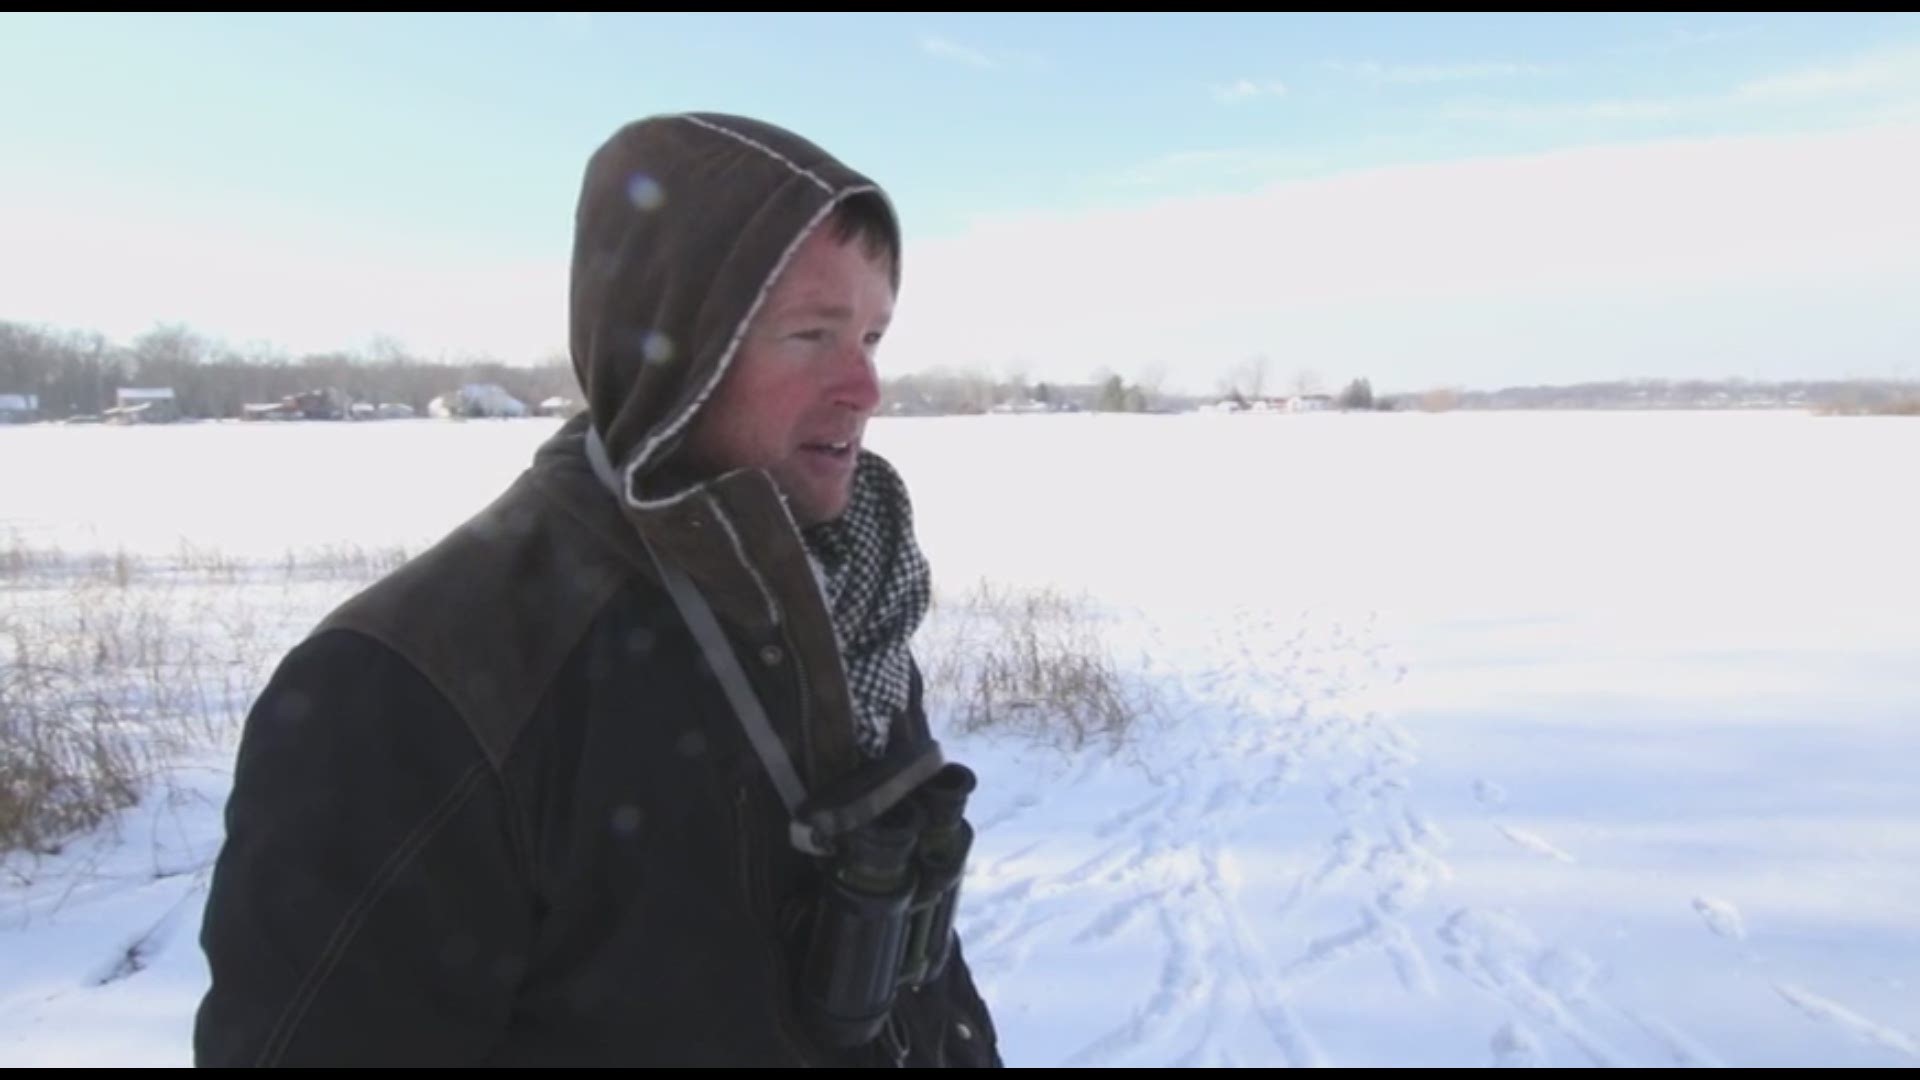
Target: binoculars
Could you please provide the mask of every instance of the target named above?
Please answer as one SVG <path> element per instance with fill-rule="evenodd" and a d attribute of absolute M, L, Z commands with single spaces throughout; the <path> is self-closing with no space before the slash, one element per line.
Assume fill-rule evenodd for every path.
<path fill-rule="evenodd" d="M 943 974 L 952 951 L 954 911 L 974 831 L 962 815 L 977 778 L 967 767 L 951 762 L 874 821 L 839 838 L 831 855 L 822 857 L 822 875 L 805 941 L 801 969 L 801 1011 L 812 1033 L 829 1047 L 846 1048 L 868 1043 L 882 1031 L 900 990 L 924 986 Z"/>

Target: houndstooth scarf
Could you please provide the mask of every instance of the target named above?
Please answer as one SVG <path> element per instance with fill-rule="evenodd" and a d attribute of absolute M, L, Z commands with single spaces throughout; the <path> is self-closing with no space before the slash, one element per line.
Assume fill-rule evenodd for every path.
<path fill-rule="evenodd" d="M 861 450 L 847 511 L 836 520 L 807 528 L 803 534 L 816 565 L 837 632 L 855 706 L 855 734 L 860 750 L 871 758 L 884 754 L 894 721 L 908 709 L 911 687 L 910 641 L 931 604 L 930 570 L 914 536 L 911 503 L 905 484 L 889 463 L 871 451 Z"/>
<path fill-rule="evenodd" d="M 931 603 L 930 570 L 913 534 L 911 502 L 904 483 L 888 462 L 870 451 L 861 450 L 848 507 L 839 519 L 804 529 L 802 535 L 833 620 L 855 708 L 855 741 L 865 755 L 876 758 L 885 752 L 894 722 L 910 705 L 912 663 L 909 643 Z M 618 495 L 622 486 L 596 430 L 589 428 L 585 436 L 586 454 L 601 482 Z"/>

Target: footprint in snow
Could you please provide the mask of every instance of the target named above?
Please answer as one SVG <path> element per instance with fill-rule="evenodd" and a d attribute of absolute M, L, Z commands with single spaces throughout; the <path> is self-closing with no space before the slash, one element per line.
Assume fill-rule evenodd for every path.
<path fill-rule="evenodd" d="M 1722 937 L 1738 941 L 1745 939 L 1746 935 L 1741 914 L 1735 906 L 1728 902 L 1703 896 L 1693 899 L 1693 907 L 1711 931 Z"/>

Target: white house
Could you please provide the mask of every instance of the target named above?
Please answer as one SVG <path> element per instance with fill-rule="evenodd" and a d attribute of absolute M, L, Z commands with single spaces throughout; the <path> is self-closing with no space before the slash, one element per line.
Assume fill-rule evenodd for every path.
<path fill-rule="evenodd" d="M 37 394 L 0 394 L 0 423 L 27 423 L 38 419 L 39 405 Z"/>
<path fill-rule="evenodd" d="M 174 390 L 170 388 L 143 388 L 123 387 L 116 389 L 116 406 L 103 414 L 104 419 L 113 423 L 164 423 L 178 420 L 180 415 Z"/>
<path fill-rule="evenodd" d="M 453 392 L 439 396 L 429 403 L 429 414 L 438 418 L 473 418 L 526 417 L 530 411 L 527 405 L 512 396 L 497 384 L 469 384 Z"/>

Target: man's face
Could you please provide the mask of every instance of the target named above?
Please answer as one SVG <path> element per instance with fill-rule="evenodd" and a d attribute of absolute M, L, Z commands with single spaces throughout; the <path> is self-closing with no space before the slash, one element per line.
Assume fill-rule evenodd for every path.
<path fill-rule="evenodd" d="M 788 498 L 802 526 L 832 520 L 845 510 L 866 421 L 879 404 L 880 392 L 873 354 L 892 316 L 893 298 L 887 263 L 870 258 L 858 237 L 842 244 L 825 224 L 805 239 L 755 316 L 713 398 L 703 408 L 689 436 L 688 451 L 696 466 L 709 473 L 752 467 L 766 468 Z"/>

